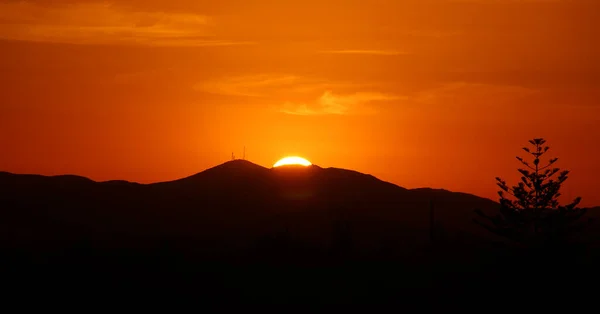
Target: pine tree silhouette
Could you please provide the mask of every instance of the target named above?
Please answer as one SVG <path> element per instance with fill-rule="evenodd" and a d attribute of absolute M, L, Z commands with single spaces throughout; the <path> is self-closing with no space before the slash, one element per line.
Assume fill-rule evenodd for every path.
<path fill-rule="evenodd" d="M 547 142 L 542 138 L 536 138 L 528 142 L 534 147 L 530 148 L 525 147 L 522 149 L 533 157 L 532 165 L 521 157 L 516 158 L 526 167 L 518 169 L 522 176 L 521 181 L 517 185 L 509 187 L 505 181 L 497 176 L 497 184 L 501 189 L 498 193 L 500 197 L 500 213 L 493 217 L 487 215 L 480 210 L 476 210 L 477 214 L 487 220 L 492 225 L 483 223 L 475 219 L 475 222 L 492 232 L 509 239 L 527 247 L 546 247 L 565 242 L 572 233 L 581 229 L 585 224 L 574 224 L 587 211 L 576 207 L 582 199 L 578 196 L 574 201 L 566 205 L 559 205 L 560 188 L 568 177 L 569 171 L 553 167 L 559 158 L 551 158 L 546 165 L 540 166 L 540 159 L 550 148 L 543 145 Z"/>

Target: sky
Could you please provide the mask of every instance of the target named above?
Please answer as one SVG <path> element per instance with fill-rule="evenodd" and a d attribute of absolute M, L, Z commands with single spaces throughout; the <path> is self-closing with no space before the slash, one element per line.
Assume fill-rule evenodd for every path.
<path fill-rule="evenodd" d="M 516 184 L 519 180 L 517 157 L 530 138 L 544 137 L 551 148 L 547 155 L 560 158 L 556 166 L 572 171 L 562 193 L 571 198 L 583 196 L 582 205 L 600 205 L 597 180 L 600 176 L 600 46 L 596 33 L 600 26 L 600 0 L 284 0 L 183 0 L 177 1 L 133 0 L 111 1 L 42 0 L 32 1 L 0 0 L 0 171 L 49 175 L 78 174 L 98 181 L 120 179 L 145 183 L 178 179 L 231 160 L 232 152 L 253 162 L 268 168 L 285 155 L 303 156 L 319 166 L 353 169 L 408 188 L 426 187 L 441 188 L 497 199 L 495 176 Z"/>

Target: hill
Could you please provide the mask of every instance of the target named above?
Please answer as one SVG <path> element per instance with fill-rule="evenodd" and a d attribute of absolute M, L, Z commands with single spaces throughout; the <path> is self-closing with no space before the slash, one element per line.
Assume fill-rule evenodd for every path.
<path fill-rule="evenodd" d="M 243 160 L 234 160 L 175 181 L 146 184 L 119 181 L 97 182 L 78 176 L 47 176 L 0 173 L 0 242 L 3 264 L 21 271 L 11 272 L 11 276 L 45 278 L 60 268 L 62 277 L 80 279 L 73 272 L 102 281 L 110 278 L 135 284 L 137 288 L 150 277 L 163 283 L 168 282 L 187 287 L 182 283 L 202 278 L 213 291 L 212 296 L 221 295 L 227 285 L 237 286 L 268 279 L 252 277 L 260 271 L 240 271 L 249 267 L 269 265 L 271 285 L 278 282 L 280 275 L 273 275 L 273 268 L 294 267 L 294 280 L 335 280 L 327 275 L 305 274 L 306 269 L 340 270 L 339 265 L 350 263 L 377 263 L 376 268 L 397 279 L 401 278 L 408 287 L 431 284 L 431 265 L 456 268 L 435 280 L 456 280 L 448 277 L 474 269 L 498 257 L 485 255 L 492 242 L 498 240 L 472 222 L 476 208 L 494 212 L 499 206 L 496 202 L 469 194 L 431 189 L 407 189 L 355 171 L 317 166 L 265 168 Z M 255 286 L 245 286 L 244 293 L 258 293 Z M 264 294 L 274 294 L 273 290 L 263 290 Z M 319 293 L 328 293 L 324 285 Z M 349 292 L 340 292 L 338 296 L 347 296 Z M 393 274 L 386 265 L 393 265 Z M 360 290 L 364 282 L 354 288 Z"/>
<path fill-rule="evenodd" d="M 428 243 L 430 202 L 435 206 L 436 227 L 444 230 L 448 236 L 460 233 L 476 233 L 481 230 L 471 222 L 474 208 L 493 209 L 497 204 L 489 200 L 466 194 L 427 189 L 409 190 L 364 174 L 348 170 L 313 166 L 306 168 L 287 167 L 268 169 L 243 160 L 235 160 L 179 180 L 149 184 L 140 184 L 121 181 L 97 182 L 79 176 L 57 176 L 53 177 L 0 173 L 0 196 L 2 220 L 8 230 L 32 229 L 29 234 L 11 238 L 33 244 L 40 240 L 50 246 L 52 237 L 64 232 L 66 238 L 75 238 L 65 234 L 78 231 L 94 232 L 94 238 L 103 241 L 105 235 L 123 234 L 134 237 L 209 237 L 223 241 L 236 241 L 287 230 L 292 237 L 321 244 L 330 241 L 334 224 L 346 224 L 361 241 L 380 243 L 378 236 L 403 236 L 411 239 L 411 244 L 424 244 Z"/>

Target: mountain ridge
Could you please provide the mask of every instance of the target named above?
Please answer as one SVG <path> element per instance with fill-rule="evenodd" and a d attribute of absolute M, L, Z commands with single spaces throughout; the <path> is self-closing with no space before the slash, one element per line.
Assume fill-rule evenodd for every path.
<path fill-rule="evenodd" d="M 148 184 L 140 184 L 117 180 L 98 182 L 82 177 L 69 175 L 53 176 L 0 174 L 0 202 L 4 202 L 3 214 L 22 216 L 19 224 L 33 218 L 47 228 L 68 228 L 84 225 L 100 233 L 118 228 L 122 234 L 131 232 L 182 234 L 207 234 L 208 230 L 218 237 L 229 237 L 227 233 L 236 234 L 239 230 L 252 229 L 251 234 L 258 235 L 284 225 L 306 238 L 316 237 L 320 234 L 327 233 L 331 225 L 343 221 L 361 232 L 361 237 L 384 236 L 386 228 L 416 233 L 413 237 L 426 241 L 421 230 L 427 229 L 430 202 L 435 202 L 437 216 L 458 222 L 453 229 L 472 229 L 470 219 L 475 208 L 489 209 L 498 206 L 495 202 L 469 194 L 441 193 L 407 189 L 360 172 L 337 168 L 322 168 L 318 166 L 266 168 L 244 160 L 234 160 L 210 168 L 190 176 L 175 180 Z M 48 216 L 59 225 L 54 226 L 41 220 Z"/>
<path fill-rule="evenodd" d="M 70 182 L 94 183 L 106 185 L 120 185 L 147 186 L 166 185 L 176 183 L 180 183 L 188 181 L 192 181 L 208 174 L 224 174 L 218 172 L 227 172 L 243 170 L 247 174 L 255 174 L 261 171 L 266 174 L 278 168 L 269 168 L 259 165 L 247 160 L 238 159 L 225 162 L 216 166 L 210 167 L 191 175 L 177 179 L 164 181 L 145 183 L 141 183 L 134 181 L 116 179 L 101 181 L 97 181 L 81 175 L 72 174 L 47 175 L 28 173 L 16 173 L 5 171 L 0 171 L 0 176 L 27 178 L 41 180 L 53 179 L 60 180 L 65 183 Z M 323 168 L 317 165 L 312 165 L 307 168 L 310 168 L 340 173 L 349 176 L 353 176 L 365 179 L 370 179 L 414 193 L 451 193 L 470 197 L 474 197 L 499 204 L 496 200 L 466 192 L 458 191 L 454 191 L 443 188 L 420 187 L 416 188 L 406 188 L 392 182 L 386 181 L 369 174 L 349 169 L 334 167 Z M 598 206 L 589 206 L 585 208 L 600 210 L 600 205 Z"/>
<path fill-rule="evenodd" d="M 127 281 L 138 289 L 195 292 L 199 284 L 208 291 L 215 291 L 215 286 L 229 293 L 237 293 L 237 285 L 246 284 L 245 293 L 253 295 L 257 281 L 275 287 L 267 294 L 282 293 L 283 281 L 293 275 L 311 285 L 325 296 L 331 296 L 331 289 L 321 286 L 323 282 L 339 283 L 342 277 L 349 282 L 365 272 L 362 283 L 353 285 L 361 289 L 373 287 L 373 271 L 381 279 L 397 273 L 385 286 L 402 284 L 407 287 L 426 285 L 436 276 L 445 288 L 448 282 L 462 282 L 464 273 L 468 271 L 476 284 L 482 276 L 476 271 L 481 267 L 488 267 L 492 276 L 502 267 L 503 246 L 496 250 L 495 244 L 504 241 L 473 222 L 475 208 L 491 213 L 498 210 L 499 203 L 470 194 L 430 188 L 407 189 L 356 171 L 315 166 L 306 168 L 266 168 L 243 161 L 231 161 L 178 180 L 148 184 L 140 184 L 117 180 L 98 182 L 72 175 L 48 176 L 0 173 L 0 263 L 14 282 L 63 282 L 68 277 L 75 280 L 73 287 L 96 287 L 109 280 L 107 287 L 114 288 L 114 283 Z M 364 265 L 371 263 L 337 278 L 329 276 L 350 264 Z M 597 231 L 592 230 L 587 237 L 591 244 L 600 237 Z M 301 285 L 290 283 L 286 289 L 295 289 L 293 294 L 302 293 Z M 283 275 L 278 270 L 286 268 L 291 270 Z M 430 265 L 437 265 L 433 273 Z"/>
<path fill-rule="evenodd" d="M 147 183 L 118 179 L 114 179 L 102 181 L 98 181 L 81 175 L 71 174 L 47 175 L 28 173 L 16 173 L 4 171 L 0 171 L 0 175 L 8 175 L 35 178 L 46 178 L 79 180 L 89 182 L 105 184 L 129 184 L 143 186 L 161 185 L 192 180 L 209 173 L 225 171 L 249 170 L 238 166 L 243 165 L 254 168 L 251 170 L 269 172 L 277 168 L 268 168 L 251 162 L 247 160 L 237 160 L 227 161 L 221 164 L 207 168 L 201 171 L 191 175 L 177 179 Z M 473 194 L 464 192 L 457 192 L 445 189 L 438 189 L 426 187 L 414 188 L 406 188 L 391 182 L 383 180 L 370 174 L 364 173 L 354 170 L 335 167 L 330 167 L 324 168 L 317 165 L 311 165 L 310 167 L 323 170 L 340 173 L 351 176 L 361 177 L 371 179 L 409 191 L 429 190 L 434 191 L 438 190 L 475 196 L 481 198 L 490 199 Z"/>

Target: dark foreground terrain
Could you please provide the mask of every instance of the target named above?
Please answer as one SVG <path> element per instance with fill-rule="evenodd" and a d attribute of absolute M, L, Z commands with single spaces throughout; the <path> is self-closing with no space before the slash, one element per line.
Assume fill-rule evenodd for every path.
<path fill-rule="evenodd" d="M 144 304 L 169 300 L 186 300 L 195 304 L 220 303 L 231 305 L 243 302 L 278 303 L 362 303 L 395 304 L 405 309 L 413 305 L 420 309 L 445 309 L 454 304 L 482 309 L 483 302 L 492 307 L 539 302 L 544 307 L 563 302 L 574 307 L 592 302 L 598 275 L 598 228 L 592 224 L 572 246 L 542 252 L 510 248 L 472 221 L 476 207 L 491 213 L 499 208 L 496 202 L 467 194 L 427 189 L 408 190 L 353 171 L 321 167 L 268 169 L 240 160 L 226 163 L 193 176 L 176 181 L 145 185 L 120 181 L 98 182 L 75 176 L 49 177 L 0 173 L 0 262 L 4 299 L 9 300 L 49 300 L 59 303 L 63 300 L 95 301 L 105 304 L 125 300 L 143 300 Z M 597 209 L 590 209 L 588 216 L 597 216 Z"/>

